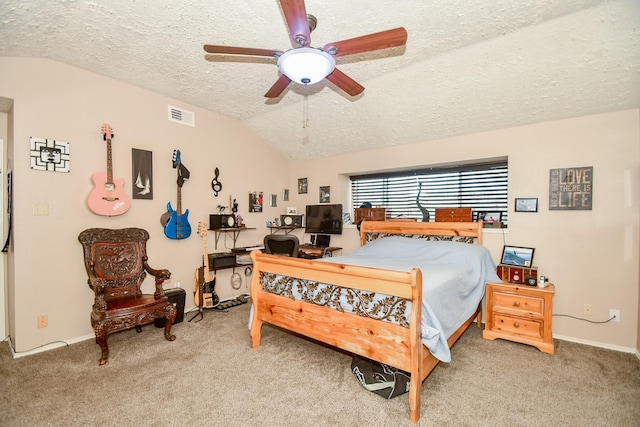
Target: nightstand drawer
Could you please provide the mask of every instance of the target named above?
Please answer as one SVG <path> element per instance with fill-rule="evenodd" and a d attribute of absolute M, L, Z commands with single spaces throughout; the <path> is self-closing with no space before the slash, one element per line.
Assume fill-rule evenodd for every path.
<path fill-rule="evenodd" d="M 543 322 L 535 320 L 509 316 L 497 313 L 494 313 L 493 318 L 493 325 L 492 330 L 498 332 L 502 332 L 535 338 L 539 338 L 542 339 L 543 335 Z"/>
<path fill-rule="evenodd" d="M 535 314 L 542 316 L 544 312 L 544 299 L 540 297 L 521 295 L 499 292 L 498 291 L 493 293 L 493 309 L 497 311 L 501 308 L 508 309 L 511 311 L 515 310 Z"/>

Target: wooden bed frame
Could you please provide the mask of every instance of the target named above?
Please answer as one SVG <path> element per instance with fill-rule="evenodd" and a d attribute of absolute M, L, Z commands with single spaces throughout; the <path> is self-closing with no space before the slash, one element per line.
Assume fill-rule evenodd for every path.
<path fill-rule="evenodd" d="M 383 321 L 281 296 L 261 290 L 261 273 L 269 273 L 390 295 L 410 300 L 413 307 L 422 307 L 422 272 L 416 267 L 410 273 L 264 254 L 255 250 L 250 254 L 253 261 L 253 273 L 250 292 L 253 305 L 253 317 L 250 332 L 253 348 L 258 348 L 261 340 L 261 326 L 265 322 L 362 356 L 390 365 L 411 374 L 409 401 L 412 423 L 417 423 L 420 416 L 420 395 L 423 381 L 439 362 L 421 342 L 421 310 L 411 310 L 409 328 Z M 381 234 L 438 236 L 463 237 L 482 245 L 482 222 L 428 222 L 363 221 L 361 225 L 361 245 Z M 447 339 L 450 348 L 476 318 L 481 327 L 481 304 L 475 313 Z"/>

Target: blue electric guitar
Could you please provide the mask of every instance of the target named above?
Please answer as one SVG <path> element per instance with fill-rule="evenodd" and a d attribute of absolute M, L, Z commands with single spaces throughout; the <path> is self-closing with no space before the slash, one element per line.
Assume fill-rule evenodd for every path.
<path fill-rule="evenodd" d="M 188 209 L 182 214 L 181 189 L 185 181 L 189 179 L 190 173 L 186 167 L 182 164 L 180 156 L 180 150 L 174 150 L 173 155 L 173 168 L 177 169 L 177 210 L 173 210 L 170 201 L 167 205 L 167 211 L 160 220 L 164 225 L 164 232 L 167 237 L 171 239 L 183 239 L 188 238 L 191 234 L 191 227 L 188 221 Z"/>

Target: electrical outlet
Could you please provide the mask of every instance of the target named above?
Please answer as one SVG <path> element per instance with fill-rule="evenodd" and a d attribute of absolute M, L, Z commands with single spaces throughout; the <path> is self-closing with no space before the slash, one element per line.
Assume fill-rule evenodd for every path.
<path fill-rule="evenodd" d="M 612 319 L 611 322 L 619 323 L 620 321 L 620 310 L 616 309 L 610 309 L 609 312 L 609 318 Z"/>
<path fill-rule="evenodd" d="M 48 326 L 48 316 L 46 315 L 39 315 L 37 319 L 37 327 L 40 328 L 44 328 Z"/>
<path fill-rule="evenodd" d="M 584 304 L 583 309 L 583 314 L 586 315 L 591 316 L 592 314 L 592 305 L 590 304 Z"/>

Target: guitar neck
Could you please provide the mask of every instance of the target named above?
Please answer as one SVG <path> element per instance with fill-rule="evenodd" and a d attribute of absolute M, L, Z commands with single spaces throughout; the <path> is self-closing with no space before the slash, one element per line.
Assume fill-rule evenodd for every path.
<path fill-rule="evenodd" d="M 179 184 L 177 187 L 177 210 L 178 216 L 180 216 L 182 215 L 181 196 L 181 187 Z"/>
<path fill-rule="evenodd" d="M 109 184 L 113 184 L 112 162 L 112 149 L 111 140 L 109 137 L 107 140 L 106 138 L 107 146 L 107 183 Z"/>
<path fill-rule="evenodd" d="M 207 235 L 203 236 L 203 259 L 204 267 L 205 281 L 208 277 L 209 273 L 209 261 L 208 256 L 207 239 Z"/>

